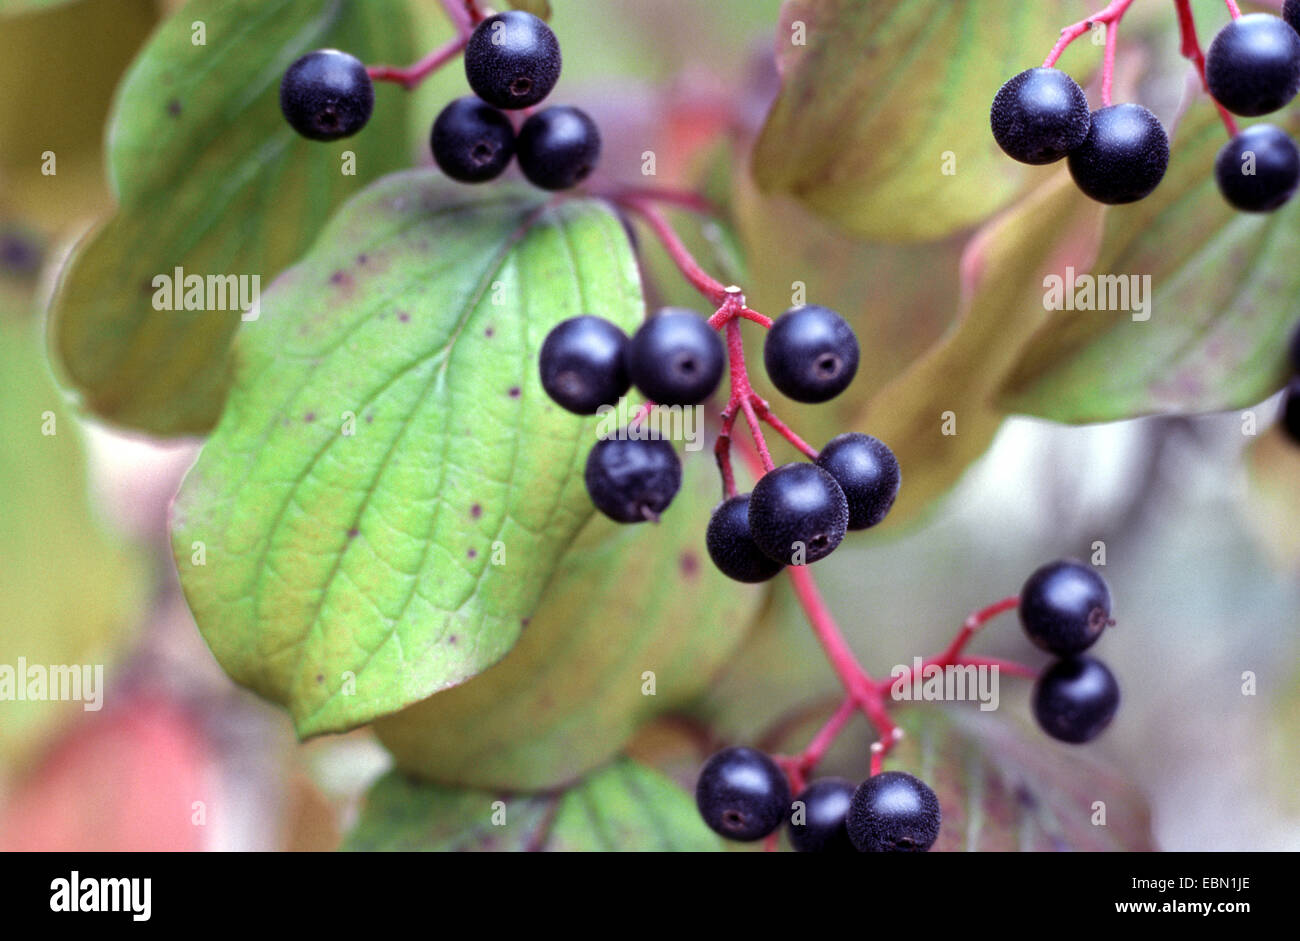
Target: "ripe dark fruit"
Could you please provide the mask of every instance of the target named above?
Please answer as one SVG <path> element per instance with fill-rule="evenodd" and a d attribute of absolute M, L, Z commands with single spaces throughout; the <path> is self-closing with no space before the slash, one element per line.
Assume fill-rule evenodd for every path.
<path fill-rule="evenodd" d="M 433 123 L 430 140 L 431 149 L 436 162 L 446 175 L 458 181 L 472 183 L 487 181 L 500 175 L 508 165 L 514 153 L 515 135 L 509 119 L 500 111 L 472 96 L 465 96 L 448 104 Z"/>
<path fill-rule="evenodd" d="M 815 463 L 833 476 L 846 497 L 849 510 L 848 530 L 862 530 L 875 525 L 885 518 L 894 502 L 901 482 L 901 471 L 895 455 L 884 443 L 868 435 L 857 433 L 845 433 L 834 438 L 819 453 Z"/>
<path fill-rule="evenodd" d="M 1090 114 L 1086 94 L 1069 75 L 1055 68 L 1038 67 L 1023 71 L 1006 82 L 994 97 L 990 118 L 993 134 L 1003 151 L 1020 162 L 1037 165 L 1058 161 L 1083 142 L 1090 127 Z"/>
<path fill-rule="evenodd" d="M 1032 694 L 1033 712 L 1041 728 L 1051 737 L 1072 744 L 1086 743 L 1100 735 L 1111 722 L 1118 708 L 1120 693 L 1118 684 L 1110 670 L 1100 661 L 1088 656 L 1059 660 L 1046 670 L 1037 681 Z"/>
<path fill-rule="evenodd" d="M 839 544 L 846 533 L 849 515 L 848 505 L 843 492 L 833 477 L 814 463 L 795 462 L 769 471 L 759 480 L 750 497 L 748 514 L 749 528 L 755 543 L 769 557 L 786 565 L 812 563 L 830 554 Z"/>
<path fill-rule="evenodd" d="M 1206 53 L 1206 81 L 1212 95 L 1229 111 L 1242 116 L 1259 116 L 1279 110 L 1292 100 L 1300 89 L 1300 35 L 1282 19 L 1269 14 L 1256 13 L 1242 16 L 1232 21 L 1217 34 Z"/>
<path fill-rule="evenodd" d="M 802 822 L 796 822 L 796 814 L 792 814 L 788 826 L 790 842 L 796 851 L 814 853 L 851 853 L 856 850 L 849 838 L 846 820 L 851 801 L 856 788 L 852 782 L 842 778 L 825 778 L 812 782 L 794 800 L 803 804 Z"/>
<path fill-rule="evenodd" d="M 714 754 L 701 770 L 696 789 L 697 806 L 706 824 L 717 833 L 731 840 L 746 842 L 762 839 L 774 831 L 789 812 L 790 800 L 789 786 L 785 775 L 770 757 L 763 753 L 747 747 L 731 747 Z"/>
<path fill-rule="evenodd" d="M 643 323 L 631 339 L 627 353 L 628 371 L 636 388 L 650 400 L 663 405 L 694 405 L 705 401 L 717 388 L 725 368 L 725 352 L 721 339 L 704 318 L 689 310 L 668 308 Z"/>
<path fill-rule="evenodd" d="M 1031 574 L 1021 590 L 1019 609 L 1020 619 L 1028 637 L 1038 647 L 1061 656 L 1077 654 L 1091 646 L 1110 623 L 1111 601 L 1109 590 L 1104 580 L 1091 566 L 1072 560 L 1061 560 L 1044 565 Z"/>
<path fill-rule="evenodd" d="M 764 358 L 766 370 L 776 388 L 791 399 L 806 403 L 820 403 L 835 397 L 850 384 L 858 368 L 859 346 L 852 328 L 835 312 L 825 307 L 810 305 L 786 311 L 775 320 L 765 339 Z"/>
<path fill-rule="evenodd" d="M 374 100 L 373 85 L 364 65 L 356 57 L 334 49 L 325 49 L 308 53 L 292 63 L 283 75 L 280 90 L 280 107 L 287 121 L 302 136 L 319 141 L 331 141 L 351 136 L 363 128 L 371 116 Z"/>
<path fill-rule="evenodd" d="M 1069 170 L 1078 187 L 1092 199 L 1109 204 L 1133 203 L 1150 194 L 1162 180 L 1169 162 L 1169 140 L 1164 128 L 1152 112 L 1141 105 L 1125 103 L 1102 108 L 1093 113 L 1088 136 L 1068 157 Z"/>
<path fill-rule="evenodd" d="M 1282 11 L 1282 19 L 1289 25 L 1300 34 L 1300 0 L 1285 0 Z"/>
<path fill-rule="evenodd" d="M 516 152 L 520 167 L 526 178 L 536 186 L 549 190 L 562 190 L 572 187 L 587 177 L 596 166 L 601 150 L 601 138 L 594 122 L 583 110 L 568 106 L 554 106 L 532 115 L 522 126 L 516 142 Z"/>
<path fill-rule="evenodd" d="M 1280 427 L 1293 443 L 1300 445 L 1300 377 L 1291 381 L 1284 392 L 1280 417 Z"/>
<path fill-rule="evenodd" d="M 599 317 L 584 315 L 563 321 L 552 329 L 544 341 L 539 356 L 541 382 L 544 389 L 555 402 L 568 411 L 584 415 L 595 414 L 602 405 L 614 405 L 630 386 L 624 357 L 628 339 L 619 327 Z"/>
<path fill-rule="evenodd" d="M 710 557 L 721 572 L 734 580 L 746 583 L 756 583 L 768 580 L 780 572 L 784 567 L 781 563 L 770 558 L 759 549 L 750 532 L 748 518 L 750 494 L 741 494 L 727 499 L 714 510 L 706 530 L 706 545 Z"/>
<path fill-rule="evenodd" d="M 589 454 L 584 475 L 588 492 L 597 509 L 616 522 L 635 523 L 655 520 L 667 508 L 680 487 L 682 471 L 680 461 L 670 441 L 653 437 L 641 439 L 625 439 L 609 438 L 598 441 Z"/>
<path fill-rule="evenodd" d="M 861 852 L 924 852 L 929 850 L 937 839 L 941 823 L 941 812 L 939 802 L 933 790 L 918 778 L 904 772 L 885 771 L 868 778 L 853 794 L 847 818 L 847 827 L 852 844 Z"/>
<path fill-rule="evenodd" d="M 465 49 L 464 60 L 467 79 L 475 94 L 490 104 L 503 109 L 522 109 L 538 103 L 548 95 L 558 81 L 562 63 L 559 41 L 544 21 L 530 13 L 514 10 L 488 17 L 476 27 Z"/>
<path fill-rule="evenodd" d="M 1291 199 L 1300 183 L 1300 149 L 1287 133 L 1272 124 L 1256 124 L 1241 131 L 1220 150 L 1215 165 L 1215 173 L 1220 190 L 1228 202 L 1237 209 L 1249 212 L 1267 212 L 1275 210 Z"/>

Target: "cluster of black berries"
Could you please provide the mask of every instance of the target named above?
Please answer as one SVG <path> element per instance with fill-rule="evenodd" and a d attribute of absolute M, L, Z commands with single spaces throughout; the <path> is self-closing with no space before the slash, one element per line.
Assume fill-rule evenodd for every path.
<path fill-rule="evenodd" d="M 1147 197 L 1162 180 L 1169 162 L 1169 139 L 1157 117 L 1147 109 L 1132 102 L 1108 106 L 1090 113 L 1084 91 L 1068 75 L 1054 68 L 1033 68 L 1016 75 L 997 92 L 990 112 L 995 140 L 1010 157 L 1029 164 L 1045 164 L 1067 157 L 1071 174 L 1083 193 L 1108 205 L 1127 203 Z M 1250 118 L 1274 112 L 1288 104 L 1300 89 L 1300 0 L 1288 0 L 1283 19 L 1267 14 L 1249 14 L 1233 20 L 1216 35 L 1206 55 L 1206 81 L 1211 94 L 1227 111 Z M 1269 213 L 1287 203 L 1300 185 L 1300 149 L 1287 133 L 1273 124 L 1258 124 L 1242 130 L 1220 150 L 1215 163 L 1216 180 L 1224 198 L 1237 210 Z"/>
<path fill-rule="evenodd" d="M 557 404 L 574 414 L 589 415 L 614 405 L 634 385 L 650 401 L 664 405 L 697 405 L 715 392 L 725 369 L 725 353 L 720 338 L 703 317 L 688 309 L 666 308 L 644 322 L 631 339 L 614 323 L 588 314 L 562 321 L 551 330 L 542 345 L 539 360 L 542 387 Z M 681 484 L 681 464 L 673 444 L 652 431 L 633 425 L 598 441 L 589 454 L 585 470 L 585 484 L 596 508 L 618 523 L 634 523 L 657 519 L 673 500 Z"/>
<path fill-rule="evenodd" d="M 731 496 L 714 509 L 706 533 L 706 547 L 714 563 L 728 578 L 753 584 L 772 578 L 788 564 L 809 564 L 830 555 L 849 530 L 864 530 L 882 521 L 894 503 L 902 476 L 894 453 L 878 439 L 858 432 L 836 436 L 820 450 L 814 462 L 798 461 L 775 468 L 763 475 L 751 493 Z M 838 314 L 824 307 L 811 305 L 790 309 L 774 321 L 764 342 L 764 365 L 774 386 L 791 399 L 804 403 L 822 403 L 835 397 L 851 383 L 859 363 L 859 346 L 853 330 Z"/>
<path fill-rule="evenodd" d="M 1073 744 L 1083 744 L 1099 736 L 1114 718 L 1121 696 L 1116 678 L 1101 661 L 1083 654 L 1112 622 L 1110 592 L 1103 578 L 1090 566 L 1073 560 L 1061 560 L 1043 566 L 1032 573 L 1022 588 L 1019 604 L 1020 619 L 1027 635 L 1035 645 L 1061 657 L 1041 674 L 1032 693 L 1032 708 L 1038 724 L 1050 737 Z"/>
<path fill-rule="evenodd" d="M 1119 204 L 1137 201 L 1151 194 L 1163 178 L 1169 162 L 1169 138 L 1158 118 L 1148 109 L 1136 103 L 1121 103 L 1090 112 L 1084 91 L 1069 75 L 1055 68 L 1041 67 L 1023 71 L 1004 84 L 995 96 L 990 114 L 993 134 L 1003 151 L 1018 161 L 1039 166 L 1068 157 L 1069 170 L 1077 185 L 1088 196 L 1102 203 Z"/>
<path fill-rule="evenodd" d="M 1297 326 L 1292 338 L 1289 353 L 1289 362 L 1293 375 L 1283 394 L 1280 421 L 1283 432 L 1294 442 L 1300 446 L 1300 326 Z M 1296 0 L 1297 18 L 1300 19 L 1300 0 Z"/>
<path fill-rule="evenodd" d="M 845 778 L 829 777 L 813 781 L 792 801 L 787 776 L 767 754 L 747 747 L 729 747 L 713 755 L 701 770 L 696 789 L 697 806 L 706 824 L 723 837 L 738 842 L 753 842 L 771 835 L 785 820 L 791 845 L 799 852 L 926 852 L 936 842 L 942 821 L 939 801 L 933 790 L 918 778 L 904 772 L 890 771 L 875 774 L 856 786 Z"/>
<path fill-rule="evenodd" d="M 601 153 L 601 138 L 594 122 L 583 110 L 569 106 L 551 106 L 528 117 L 517 132 L 504 110 L 526 109 L 541 102 L 555 86 L 561 72 L 561 53 L 557 37 L 543 21 L 530 13 L 514 10 L 488 17 L 475 28 L 466 45 L 464 60 L 467 79 L 475 95 L 455 99 L 434 120 L 429 143 L 435 160 L 446 175 L 460 182 L 477 183 L 497 178 L 516 157 L 524 176 L 535 185 L 548 190 L 568 189 L 591 174 Z M 308 139 L 332 141 L 358 133 L 372 115 L 374 96 L 372 82 L 363 64 L 353 55 L 330 49 L 311 52 L 290 65 L 281 83 L 281 109 L 291 125 Z"/>

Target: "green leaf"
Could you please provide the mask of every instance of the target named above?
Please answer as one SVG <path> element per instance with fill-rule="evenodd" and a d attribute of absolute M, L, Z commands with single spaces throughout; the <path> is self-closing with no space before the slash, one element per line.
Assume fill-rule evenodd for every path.
<path fill-rule="evenodd" d="M 761 586 L 743 586 L 722 576 L 706 557 L 703 535 L 710 512 L 719 499 L 718 475 L 710 454 L 685 454 L 683 488 L 657 527 L 628 527 L 594 516 L 563 559 L 517 646 L 504 661 L 477 678 L 376 723 L 375 730 L 402 770 L 425 779 L 467 786 L 538 789 L 562 784 L 609 760 L 647 719 L 678 707 L 701 692 L 739 646 L 767 593 Z"/>
<path fill-rule="evenodd" d="M 501 792 L 462 790 L 413 782 L 392 772 L 373 785 L 357 826 L 345 840 L 344 851 L 520 851 L 720 851 L 720 841 L 704 825 L 691 798 L 665 777 L 632 761 L 621 758 L 565 792 L 515 795 Z"/>
<path fill-rule="evenodd" d="M 889 443 L 903 467 L 904 483 L 886 525 L 894 526 L 917 517 L 935 498 L 948 490 L 991 442 L 1004 416 L 994 397 L 1003 377 L 1020 358 L 1020 348 L 1046 316 L 1042 301 L 1044 276 L 1070 265 L 1085 271 L 1092 263 L 1100 237 L 1104 209 L 1081 195 L 1063 169 L 1046 184 L 986 227 L 969 244 L 961 262 L 962 300 L 958 322 L 942 341 L 871 399 L 853 427 L 870 433 Z"/>
<path fill-rule="evenodd" d="M 754 150 L 751 167 L 761 190 L 791 195 L 821 215 L 859 236 L 896 241 L 934 239 L 972 224 L 1009 202 L 1022 188 L 1026 171 L 999 151 L 989 130 L 987 113 L 995 92 L 1008 77 L 1041 61 L 1063 27 L 1086 13 L 1080 4 L 1038 0 L 916 0 L 906 3 L 865 3 L 860 0 L 788 0 L 777 39 L 783 74 L 782 88 Z M 806 45 L 797 45 L 799 24 L 806 26 Z M 948 154 L 956 163 L 948 172 Z"/>
<path fill-rule="evenodd" d="M 84 451 L 79 428 L 67 412 L 45 364 L 35 324 L 5 291 L 0 297 L 0 375 L 5 376 L 6 392 L 0 399 L 0 425 L 7 430 L 0 451 L 0 557 L 0 610 L 4 611 L 5 627 L 0 633 L 0 663 L 17 670 L 20 656 L 30 665 L 104 665 L 112 661 L 115 647 L 132 630 L 147 593 L 147 568 L 138 552 L 111 539 L 97 518 L 87 492 Z M 52 725 L 84 714 L 83 702 L 24 701 L 4 701 L 0 735 L 0 763 L 21 766 L 28 751 L 46 746 Z"/>
<path fill-rule="evenodd" d="M 1003 385 L 997 400 L 1004 409 L 1071 423 L 1110 421 L 1148 414 L 1224 411 L 1259 403 L 1283 384 L 1286 338 L 1295 321 L 1294 299 L 1300 291 L 1300 204 L 1264 216 L 1235 212 L 1219 194 L 1213 172 L 1214 159 L 1227 138 L 1213 107 L 1201 99 L 1174 134 L 1169 172 L 1155 192 L 1139 204 L 1109 209 L 1096 264 L 1077 272 L 1086 277 L 1122 277 L 1126 287 L 1110 310 L 1058 311 L 1042 318 Z M 1144 289 L 1149 309 L 1134 316 L 1133 282 Z"/>
<path fill-rule="evenodd" d="M 302 139 L 287 126 L 277 106 L 280 75 L 297 56 L 319 46 L 339 46 L 370 62 L 411 60 L 405 0 L 192 0 L 159 29 L 120 85 L 107 136 L 109 173 L 121 208 L 80 244 L 61 275 L 52 310 L 52 342 L 67 380 L 80 394 L 86 407 L 108 421 L 161 435 L 207 432 L 219 416 L 230 377 L 229 345 L 240 320 L 240 310 L 155 310 L 155 276 L 172 276 L 178 266 L 188 275 L 270 277 L 295 259 L 314 238 L 335 207 L 370 180 L 409 163 L 403 91 L 388 84 L 376 89 L 375 116 L 358 136 L 328 146 Z M 355 153 L 355 175 L 345 175 L 344 153 Z M 206 45 L 195 45 L 194 22 L 204 24 Z"/>
<path fill-rule="evenodd" d="M 236 379 L 226 412 L 183 486 L 174 510 L 174 548 L 182 583 L 201 630 L 222 666 L 237 681 L 287 706 L 301 736 L 350 728 L 402 708 L 478 674 L 510 650 L 567 544 L 592 512 L 580 472 L 596 425 L 554 407 L 536 379 L 536 354 L 550 327 L 566 317 L 594 311 L 629 328 L 644 315 L 636 266 L 621 222 L 601 202 L 548 200 L 547 194 L 503 186 L 485 192 L 451 185 L 430 170 L 397 174 L 373 185 L 338 213 L 311 252 L 263 295 L 262 315 L 239 334 Z M 195 544 L 204 546 L 206 564 L 195 564 Z"/>

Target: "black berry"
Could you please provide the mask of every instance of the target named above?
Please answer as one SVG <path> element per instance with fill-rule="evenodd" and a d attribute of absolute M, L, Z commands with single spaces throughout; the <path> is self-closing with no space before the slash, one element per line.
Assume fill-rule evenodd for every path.
<path fill-rule="evenodd" d="M 627 353 L 628 371 L 634 384 L 641 393 L 653 402 L 666 405 L 693 405 L 701 403 L 712 395 L 721 380 L 725 364 L 725 351 L 721 340 L 705 319 L 690 310 L 668 308 L 644 322 L 631 339 Z"/>
<path fill-rule="evenodd" d="M 849 511 L 844 493 L 831 475 L 815 464 L 796 462 L 771 470 L 760 479 L 750 497 L 748 514 L 749 528 L 755 542 L 767 556 L 784 564 L 812 563 L 830 554 L 841 542 L 847 530 Z"/>
<path fill-rule="evenodd" d="M 787 827 L 790 841 L 795 851 L 814 853 L 851 853 L 855 851 L 847 830 L 847 814 L 856 788 L 852 782 L 841 778 L 824 778 L 811 783 L 795 799 L 796 803 L 803 803 L 802 822 L 796 822 L 798 812 L 793 813 Z"/>
<path fill-rule="evenodd" d="M 1291 380 L 1283 394 L 1280 416 L 1280 427 L 1290 440 L 1300 445 L 1300 378 Z"/>
<path fill-rule="evenodd" d="M 1040 676 L 1033 690 L 1032 702 L 1034 715 L 1043 731 L 1053 738 L 1072 744 L 1086 743 L 1100 735 L 1111 722 L 1117 710 L 1120 696 L 1118 684 L 1110 670 L 1100 661 L 1088 656 L 1058 660 Z"/>
<path fill-rule="evenodd" d="M 1289 24 L 1293 29 L 1300 33 L 1300 0 L 1285 0 L 1282 11 L 1282 16 L 1285 22 Z"/>
<path fill-rule="evenodd" d="M 853 794 L 847 818 L 847 827 L 852 844 L 861 852 L 924 852 L 929 850 L 937 840 L 941 823 L 940 804 L 933 790 L 918 778 L 904 772 L 885 771 L 868 778 Z"/>
<path fill-rule="evenodd" d="M 806 403 L 819 403 L 831 399 L 847 388 L 856 373 L 859 360 L 859 346 L 853 330 L 841 316 L 826 307 L 809 305 L 788 310 L 775 320 L 765 339 L 764 358 L 766 370 L 776 388 L 791 399 Z"/>
<path fill-rule="evenodd" d="M 894 502 L 901 482 L 901 472 L 895 455 L 884 443 L 868 435 L 857 433 L 845 433 L 834 438 L 819 453 L 816 463 L 834 477 L 844 494 L 849 508 L 848 530 L 862 530 L 875 525 L 885 518 Z"/>
<path fill-rule="evenodd" d="M 1072 560 L 1060 560 L 1040 567 L 1030 575 L 1021 590 L 1019 608 L 1021 622 L 1030 640 L 1038 647 L 1061 656 L 1077 654 L 1091 646 L 1110 623 L 1111 601 L 1109 590 L 1104 580 L 1091 566 Z"/>
<path fill-rule="evenodd" d="M 750 494 L 741 494 L 727 499 L 714 510 L 706 529 L 706 543 L 708 552 L 716 567 L 729 578 L 746 583 L 758 583 L 772 578 L 784 568 L 783 564 L 770 558 L 758 548 L 750 532 L 748 517 Z"/>
<path fill-rule="evenodd" d="M 1216 178 L 1221 192 L 1229 203 L 1239 210 L 1251 212 L 1266 212 L 1275 210 L 1290 200 L 1300 183 L 1300 149 L 1287 133 L 1272 124 L 1256 124 L 1241 131 L 1220 150 L 1215 163 Z"/>
<path fill-rule="evenodd" d="M 1256 13 L 1242 16 L 1232 21 L 1217 34 L 1206 53 L 1206 81 L 1212 95 L 1229 111 L 1244 116 L 1257 116 L 1277 111 L 1293 99 L 1300 88 L 1300 35 L 1282 19 L 1268 14 Z"/>
<path fill-rule="evenodd" d="M 292 63 L 283 75 L 280 90 L 280 107 L 287 121 L 299 134 L 312 140 L 331 141 L 351 136 L 363 128 L 371 116 L 374 100 L 373 85 L 364 65 L 356 57 L 334 49 L 325 49 L 308 53 Z"/>
<path fill-rule="evenodd" d="M 537 186 L 549 190 L 562 190 L 572 187 L 587 177 L 595 167 L 601 151 L 601 139 L 594 121 L 582 110 L 569 106 L 554 106 L 532 115 L 522 126 L 516 142 L 516 152 L 520 167 L 527 179 Z"/>
<path fill-rule="evenodd" d="M 542 386 L 551 398 L 563 408 L 576 414 L 595 414 L 602 405 L 614 405 L 631 386 L 624 363 L 628 338 L 618 326 L 599 317 L 583 315 L 558 323 L 546 337 L 541 348 L 539 359 Z"/>
<path fill-rule="evenodd" d="M 540 18 L 524 11 L 512 10 L 488 17 L 478 25 L 471 36 L 464 53 L 466 76 L 473 91 L 486 102 L 499 108 L 520 109 L 536 104 L 546 97 L 558 81 L 562 63 L 559 43 L 554 33 Z"/>
<path fill-rule="evenodd" d="M 1121 204 L 1137 201 L 1150 194 L 1162 180 L 1169 162 L 1169 142 L 1167 134 L 1157 117 L 1142 105 L 1125 103 L 1102 108 L 1093 113 L 1088 135 L 1082 144 L 1070 153 L 1068 160 L 1069 171 L 1079 188 L 1090 198 L 1106 204 Z"/>
<path fill-rule="evenodd" d="M 589 454 L 584 477 L 588 492 L 597 509 L 616 522 L 633 523 L 655 520 L 669 505 L 680 487 L 682 471 L 679 458 L 670 441 L 654 437 L 640 438 L 609 438 L 598 441 Z"/>
<path fill-rule="evenodd" d="M 770 757 L 763 753 L 747 747 L 731 747 L 714 754 L 701 770 L 696 789 L 697 806 L 706 824 L 716 832 L 730 840 L 748 842 L 764 838 L 775 830 L 788 813 L 790 802 L 789 786 L 785 775 Z"/>
<path fill-rule="evenodd" d="M 515 135 L 510 120 L 501 112 L 471 95 L 453 101 L 446 106 L 434 122 L 430 139 L 431 149 L 436 162 L 446 175 L 461 182 L 474 183 L 490 180 L 500 175 L 508 165 L 514 153 Z"/>
<path fill-rule="evenodd" d="M 1091 120 L 1086 94 L 1069 75 L 1055 68 L 1037 67 L 1021 72 L 1006 82 L 994 97 L 990 118 L 993 134 L 999 145 L 1008 156 L 1027 164 L 1047 164 L 1061 159 L 1083 142 L 1088 132 Z"/>

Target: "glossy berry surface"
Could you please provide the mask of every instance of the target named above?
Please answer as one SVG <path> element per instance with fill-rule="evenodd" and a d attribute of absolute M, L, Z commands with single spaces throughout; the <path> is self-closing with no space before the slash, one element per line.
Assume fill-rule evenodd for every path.
<path fill-rule="evenodd" d="M 609 438 L 598 441 L 588 456 L 584 477 L 588 492 L 597 509 L 616 522 L 636 523 L 654 520 L 668 507 L 680 487 L 682 471 L 679 458 L 670 441 L 649 436 L 643 439 L 626 439 Z"/>
<path fill-rule="evenodd" d="M 1093 740 L 1103 732 L 1115 716 L 1120 698 L 1119 686 L 1110 670 L 1097 659 L 1087 656 L 1058 660 L 1039 677 L 1032 694 L 1032 708 L 1038 724 L 1050 737 L 1072 744 L 1082 744 Z"/>
<path fill-rule="evenodd" d="M 796 823 L 796 817 L 792 814 L 787 826 L 790 841 L 795 851 L 810 853 L 851 853 L 855 851 L 847 830 L 847 816 L 856 785 L 844 778 L 824 778 L 811 783 L 794 800 L 803 804 L 802 822 Z"/>
<path fill-rule="evenodd" d="M 884 519 L 895 501 L 901 482 L 901 471 L 895 455 L 884 443 L 871 436 L 858 433 L 846 433 L 833 438 L 819 453 L 815 463 L 833 476 L 845 495 L 849 511 L 848 530 L 862 530 L 875 525 Z"/>
<path fill-rule="evenodd" d="M 505 109 L 522 109 L 538 103 L 550 93 L 560 76 L 562 60 L 559 42 L 547 24 L 535 15 L 523 11 L 511 10 L 486 18 L 474 30 L 465 48 L 464 59 L 466 77 L 475 94 L 491 105 Z"/>
<path fill-rule="evenodd" d="M 849 512 L 844 493 L 831 475 L 815 464 L 796 462 L 772 469 L 759 480 L 750 497 L 748 515 L 750 531 L 755 542 L 767 556 L 784 564 L 811 563 L 827 556 L 840 544 L 847 530 Z"/>
<path fill-rule="evenodd" d="M 602 318 L 589 315 L 583 315 L 557 323 L 544 340 L 539 356 L 541 383 L 548 395 L 563 408 L 576 414 L 595 414 L 602 405 L 614 405 L 630 386 L 624 359 L 628 338 L 618 326 Z"/>
<path fill-rule="evenodd" d="M 280 88 L 280 107 L 287 121 L 302 136 L 319 141 L 331 141 L 354 135 L 366 125 L 373 111 L 374 95 L 372 82 L 363 64 L 355 57 L 335 49 L 325 49 L 308 53 L 292 63 L 283 75 Z"/>
<path fill-rule="evenodd" d="M 739 494 L 724 501 L 714 510 L 706 530 L 706 542 L 707 550 L 716 567 L 725 575 L 734 580 L 746 583 L 757 583 L 771 579 L 784 568 L 782 564 L 770 558 L 758 548 L 751 535 L 748 518 L 750 494 Z"/>
<path fill-rule="evenodd" d="M 1269 212 L 1279 208 L 1291 199 L 1300 183 L 1300 149 L 1286 132 L 1271 124 L 1256 124 L 1241 131 L 1220 150 L 1215 163 L 1215 175 L 1221 193 L 1234 208 L 1249 212 Z"/>
<path fill-rule="evenodd" d="M 1067 74 L 1055 68 L 1038 67 L 1021 72 L 1006 82 L 995 95 L 990 114 L 990 122 L 995 139 L 1007 155 L 1020 162 L 1037 165 L 1051 163 L 1064 157 L 1087 137 L 1091 118 L 1087 98 L 1080 86 Z"/>
<path fill-rule="evenodd" d="M 509 119 L 500 111 L 473 97 L 467 96 L 450 102 L 436 118 L 431 131 L 430 146 L 436 163 L 448 177 L 461 182 L 474 183 L 490 180 L 500 175 L 507 167 L 514 153 L 515 134 Z"/>
<path fill-rule="evenodd" d="M 1106 204 L 1122 204 L 1137 201 L 1150 194 L 1159 184 L 1167 170 L 1170 152 L 1168 136 L 1157 117 L 1142 105 L 1125 103 L 1102 108 L 1093 113 L 1088 136 L 1068 157 L 1069 170 L 1078 187 L 1090 198 Z"/>
<path fill-rule="evenodd" d="M 773 322 L 764 342 L 764 362 L 769 377 L 778 390 L 793 400 L 805 403 L 820 403 L 831 399 L 848 387 L 857 371 L 859 360 L 859 346 L 853 330 L 841 316 L 826 307 L 808 305 L 786 311 Z"/>
<path fill-rule="evenodd" d="M 668 308 L 645 321 L 632 337 L 627 352 L 628 371 L 634 385 L 648 400 L 665 405 L 693 405 L 701 403 L 711 396 L 717 388 L 725 367 L 725 351 L 721 339 L 703 317 L 687 309 Z"/>
<path fill-rule="evenodd" d="M 762 839 L 776 830 L 789 811 L 790 793 L 786 776 L 770 757 L 763 753 L 747 747 L 731 747 L 714 754 L 701 770 L 696 789 L 697 806 L 706 824 L 717 833 L 730 840 L 748 842 Z"/>
<path fill-rule="evenodd" d="M 1072 560 L 1060 560 L 1040 567 L 1030 575 L 1021 590 L 1019 612 L 1021 622 L 1030 640 L 1041 649 L 1063 656 L 1080 653 L 1095 643 L 1110 622 L 1111 598 L 1106 582 L 1091 566 Z"/>
<path fill-rule="evenodd" d="M 847 818 L 847 827 L 852 844 L 861 852 L 926 852 L 933 846 L 939 834 L 941 823 L 941 812 L 939 802 L 933 790 L 918 778 L 904 772 L 885 771 L 868 778 L 854 791 Z"/>
<path fill-rule="evenodd" d="M 1284 434 L 1293 442 L 1300 445 L 1300 378 L 1292 380 L 1288 385 L 1283 395 L 1280 417 L 1280 426 Z"/>
<path fill-rule="evenodd" d="M 1217 34 L 1206 52 L 1206 81 L 1212 95 L 1229 111 L 1242 116 L 1259 116 L 1279 110 L 1292 100 L 1300 89 L 1300 35 L 1277 16 L 1261 13 L 1243 15 L 1232 21 Z"/>
<path fill-rule="evenodd" d="M 595 168 L 601 152 L 601 139 L 594 121 L 581 109 L 568 106 L 554 106 L 530 116 L 520 130 L 516 143 L 516 152 L 520 167 L 527 179 L 538 187 L 549 190 L 568 189 L 585 179 Z"/>

